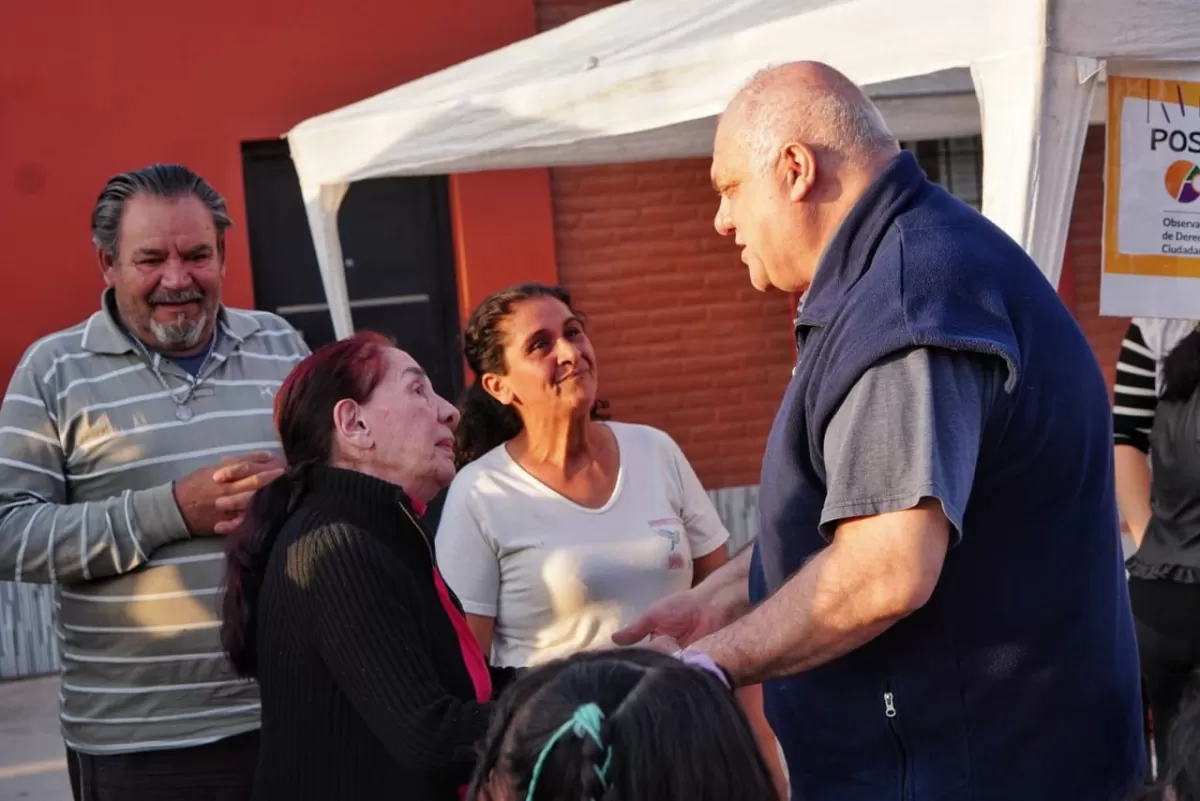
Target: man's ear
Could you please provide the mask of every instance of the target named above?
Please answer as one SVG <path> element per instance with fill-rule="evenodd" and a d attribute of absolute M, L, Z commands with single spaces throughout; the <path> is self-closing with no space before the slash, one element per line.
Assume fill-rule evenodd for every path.
<path fill-rule="evenodd" d="M 793 202 L 802 202 L 811 191 L 817 178 L 818 167 L 815 153 L 810 146 L 801 143 L 790 143 L 784 148 L 780 162 L 781 168 L 784 172 L 788 197 Z"/>
<path fill-rule="evenodd" d="M 514 397 L 513 393 L 504 376 L 493 373 L 486 373 L 482 376 L 481 383 L 485 391 L 503 405 L 511 405 Z"/>
<path fill-rule="evenodd" d="M 366 450 L 374 446 L 373 436 L 369 426 L 362 413 L 361 406 L 351 399 L 341 399 L 335 406 L 333 410 L 333 419 L 335 428 L 341 440 L 355 447 Z"/>
<path fill-rule="evenodd" d="M 102 278 L 107 286 L 112 286 L 114 282 L 113 272 L 117 269 L 111 258 L 104 250 L 97 248 L 96 252 L 98 265 Z"/>

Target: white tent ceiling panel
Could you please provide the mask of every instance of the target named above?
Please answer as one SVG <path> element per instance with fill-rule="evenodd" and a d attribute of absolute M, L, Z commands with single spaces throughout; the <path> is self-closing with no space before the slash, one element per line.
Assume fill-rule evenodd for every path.
<path fill-rule="evenodd" d="M 349 334 L 350 316 L 344 300 L 335 205 L 350 182 L 375 177 L 578 164 L 625 162 L 708 154 L 715 117 L 745 80 L 765 65 L 800 59 L 826 61 L 869 89 L 894 132 L 903 140 L 985 133 L 985 211 L 1031 251 L 1054 281 L 1086 124 L 1104 117 L 1093 97 L 1097 76 L 1080 74 L 1075 56 L 1165 61 L 1194 59 L 1200 32 L 1200 0 L 634 0 L 628 0 L 568 24 L 300 124 L 288 134 L 339 336 Z"/>
<path fill-rule="evenodd" d="M 1074 193 L 1099 71 L 1098 63 L 1082 64 L 1078 58 L 1042 50 L 1035 55 L 1015 53 L 977 64 L 973 71 L 983 112 L 984 169 L 983 180 L 983 208 L 988 217 L 1023 245 L 1054 285 L 1058 283 L 1067 239 Z"/>
<path fill-rule="evenodd" d="M 1101 59 L 1139 59 L 1159 61 L 1195 61 L 1200 37 L 1200 2 L 1193 0 L 1053 0 L 1048 2 L 1046 43 L 1049 48 L 1065 54 L 1085 56 Z"/>
<path fill-rule="evenodd" d="M 667 128 L 718 114 L 737 89 L 757 68 L 803 57 L 831 62 L 861 85 L 871 85 L 966 68 L 981 47 L 1015 49 L 1033 46 L 1036 29 L 1011 6 L 1032 5 L 1032 0 L 1008 0 L 1002 14 L 995 3 L 927 0 L 920 15 L 907 4 L 882 0 L 631 0 L 564 26 L 299 125 L 288 135 L 303 184 L 337 183 L 384 175 L 415 174 L 444 170 L 446 164 L 472 164 L 477 170 L 501 165 L 481 156 L 480 150 L 524 152 L 534 159 L 556 147 L 572 147 L 583 164 L 598 160 L 590 145 L 595 140 Z M 542 166 L 510 155 L 502 166 Z"/>

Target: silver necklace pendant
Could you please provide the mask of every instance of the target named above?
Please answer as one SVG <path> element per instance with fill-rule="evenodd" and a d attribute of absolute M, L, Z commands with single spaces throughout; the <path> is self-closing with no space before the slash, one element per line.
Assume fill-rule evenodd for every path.
<path fill-rule="evenodd" d="M 175 412 L 175 416 L 180 421 L 185 422 L 189 420 L 193 417 L 193 412 L 190 407 L 183 405 L 178 405 Z"/>

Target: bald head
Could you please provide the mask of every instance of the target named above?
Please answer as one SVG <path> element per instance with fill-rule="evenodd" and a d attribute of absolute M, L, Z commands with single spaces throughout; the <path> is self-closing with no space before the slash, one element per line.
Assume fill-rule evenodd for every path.
<path fill-rule="evenodd" d="M 878 110 L 861 89 L 834 68 L 820 62 L 795 62 L 764 69 L 753 76 L 731 102 L 722 116 L 718 133 L 737 137 L 749 144 L 753 160 L 760 169 L 768 167 L 783 147 L 793 142 L 806 144 L 823 157 L 833 156 L 838 163 L 862 166 L 890 157 L 898 151 L 898 143 L 888 130 Z"/>
<path fill-rule="evenodd" d="M 827 65 L 811 62 L 799 62 L 762 70 L 751 79 L 728 106 L 719 123 L 713 151 L 712 182 L 721 199 L 713 224 L 717 231 L 742 247 L 742 260 L 748 267 L 751 283 L 759 290 L 773 286 L 788 292 L 801 291 L 814 277 L 821 253 L 848 212 L 900 150 L 873 103 L 848 78 Z"/>

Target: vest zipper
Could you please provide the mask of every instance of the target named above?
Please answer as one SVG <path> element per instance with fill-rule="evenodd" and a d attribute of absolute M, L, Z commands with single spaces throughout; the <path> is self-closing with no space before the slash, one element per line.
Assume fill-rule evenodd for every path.
<path fill-rule="evenodd" d="M 897 709 L 895 696 L 890 685 L 885 686 L 883 696 L 885 716 L 890 733 L 899 753 L 900 763 L 900 801 L 911 801 L 909 766 L 909 755 L 899 726 Z"/>

